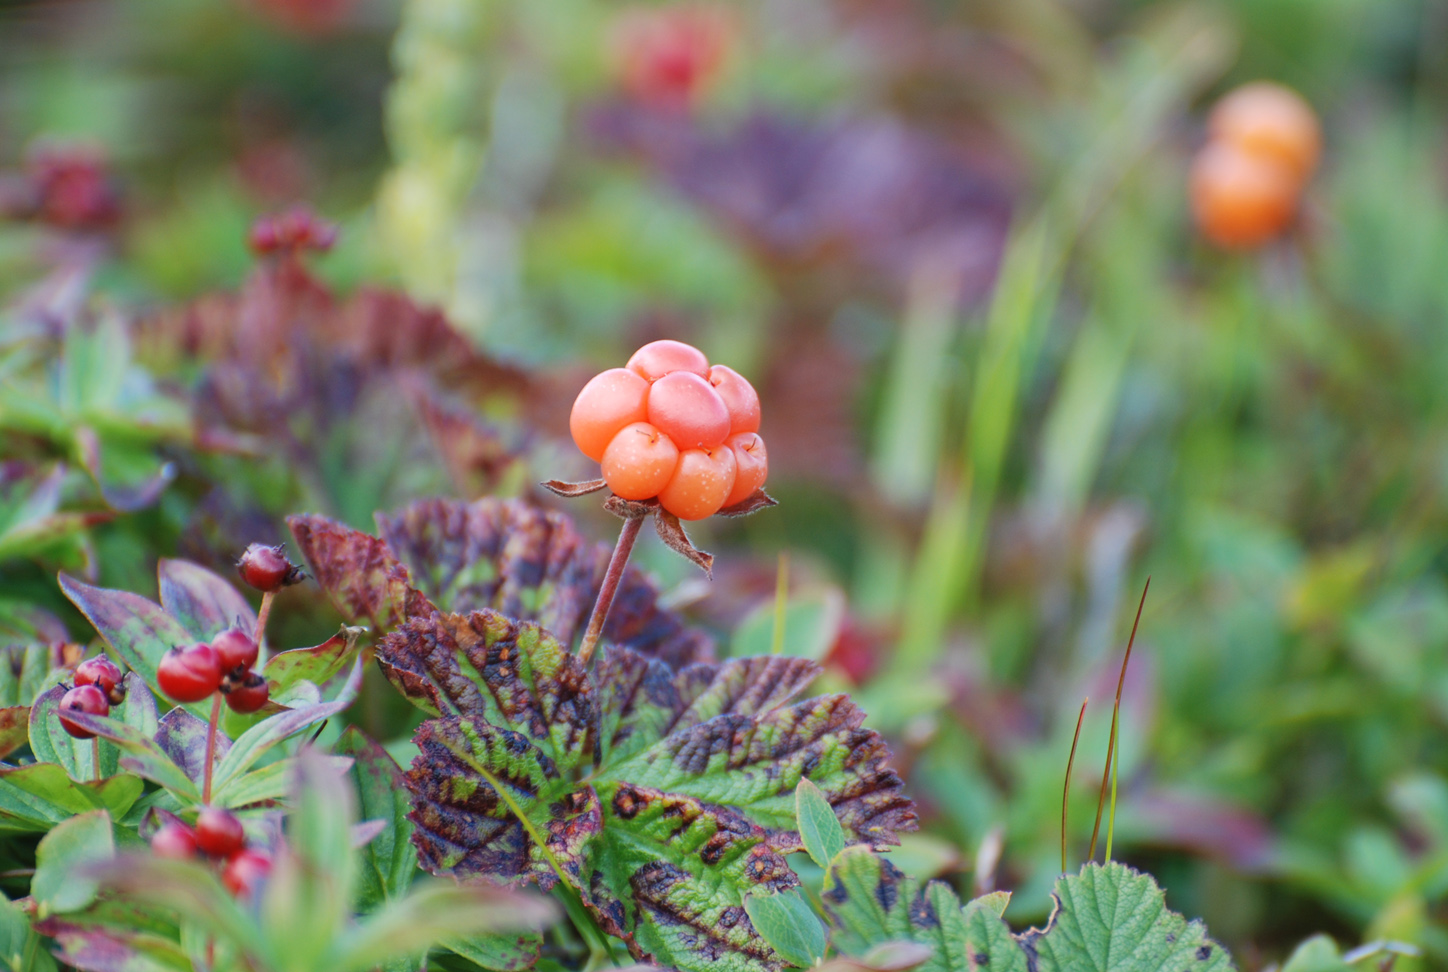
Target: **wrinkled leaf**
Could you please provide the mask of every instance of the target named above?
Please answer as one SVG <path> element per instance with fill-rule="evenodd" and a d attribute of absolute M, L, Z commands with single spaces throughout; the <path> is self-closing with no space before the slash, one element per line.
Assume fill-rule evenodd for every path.
<path fill-rule="evenodd" d="M 519 934 L 496 933 L 475 935 L 445 940 L 444 947 L 484 968 L 496 972 L 521 972 L 532 967 L 536 964 L 543 942 L 543 935 L 535 930 Z"/>
<path fill-rule="evenodd" d="M 38 763 L 17 767 L 0 767 L 0 829 L 24 831 L 47 831 L 56 823 L 75 815 L 97 809 L 108 810 L 114 819 L 120 819 L 134 806 L 144 790 L 144 782 L 140 777 L 128 774 L 117 775 L 99 782 L 78 783 L 71 779 L 63 767 L 55 763 Z"/>
<path fill-rule="evenodd" d="M 382 539 L 372 537 L 320 516 L 290 516 L 287 522 L 317 581 L 345 618 L 353 622 L 368 621 L 378 630 L 388 630 L 401 620 L 409 582 L 408 573 Z"/>

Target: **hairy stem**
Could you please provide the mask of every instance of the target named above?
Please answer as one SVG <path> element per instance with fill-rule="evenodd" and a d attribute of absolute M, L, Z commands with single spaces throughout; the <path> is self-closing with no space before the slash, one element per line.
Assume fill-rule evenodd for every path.
<path fill-rule="evenodd" d="M 203 782 L 202 803 L 209 806 L 211 799 L 212 781 L 217 729 L 221 711 L 222 697 L 220 693 L 216 691 L 213 695 L 213 702 L 208 729 Z"/>
<path fill-rule="evenodd" d="M 585 668 L 590 664 L 592 656 L 601 638 L 606 620 L 633 547 L 643 522 L 643 517 L 630 517 L 624 521 L 619 538 L 612 554 L 578 654 L 579 663 Z"/>
<path fill-rule="evenodd" d="M 265 632 L 275 593 L 273 590 L 264 593 L 258 615 L 255 637 L 258 648 L 257 668 L 264 666 L 267 659 L 267 648 L 265 640 Z"/>

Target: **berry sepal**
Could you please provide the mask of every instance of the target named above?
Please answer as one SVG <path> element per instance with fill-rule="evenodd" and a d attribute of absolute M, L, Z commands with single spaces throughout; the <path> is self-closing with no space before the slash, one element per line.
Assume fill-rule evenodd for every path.
<path fill-rule="evenodd" d="M 737 517 L 746 516 L 767 508 L 778 506 L 778 502 L 761 488 L 756 490 L 744 499 L 737 503 L 720 510 L 714 515 L 728 517 Z"/>
<path fill-rule="evenodd" d="M 563 498 L 575 498 L 591 494 L 607 488 L 607 481 L 601 478 L 597 479 L 574 483 L 558 480 L 547 481 L 540 483 L 542 487 Z"/>

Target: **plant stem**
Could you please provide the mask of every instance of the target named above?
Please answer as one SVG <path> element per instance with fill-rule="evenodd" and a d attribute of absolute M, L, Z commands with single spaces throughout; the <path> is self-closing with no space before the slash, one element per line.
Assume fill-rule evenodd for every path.
<path fill-rule="evenodd" d="M 204 805 L 210 804 L 217 729 L 220 716 L 222 699 L 221 694 L 218 692 L 213 694 L 213 704 L 208 729 L 203 782 L 202 800 Z"/>
<path fill-rule="evenodd" d="M 578 661 L 583 668 L 587 667 L 601 638 L 606 620 L 632 549 L 643 522 L 643 517 L 632 517 L 625 520 L 619 538 L 612 554 L 578 654 Z"/>
<path fill-rule="evenodd" d="M 1150 585 L 1150 577 L 1148 577 L 1142 593 L 1124 657 L 1117 685 L 1109 738 L 1106 764 L 1104 769 L 1088 857 L 1088 860 L 1094 860 L 1097 841 L 1109 782 L 1114 779 L 1112 774 L 1115 762 L 1120 702 L 1126 673 L 1145 601 Z M 1115 804 L 1113 795 L 1112 812 L 1112 825 L 1114 825 L 1114 814 Z"/>
<path fill-rule="evenodd" d="M 786 608 L 788 592 L 788 553 L 781 551 L 778 560 L 772 639 L 772 654 L 779 655 L 783 653 L 786 623 Z"/>
<path fill-rule="evenodd" d="M 1067 824 L 1069 793 L 1073 764 L 1086 709 L 1089 702 L 1089 695 L 1083 702 L 1078 716 L 1067 766 L 1063 791 L 1063 799 L 1061 823 L 1061 873 L 1066 873 L 1067 867 Z"/>
<path fill-rule="evenodd" d="M 265 639 L 265 631 L 275 594 L 273 590 L 264 593 L 258 615 L 255 637 L 258 647 L 257 669 L 263 667 L 267 659 L 267 649 Z"/>
<path fill-rule="evenodd" d="M 92 740 L 93 778 L 94 782 L 100 782 L 101 778 L 100 757 L 100 738 L 96 735 Z"/>

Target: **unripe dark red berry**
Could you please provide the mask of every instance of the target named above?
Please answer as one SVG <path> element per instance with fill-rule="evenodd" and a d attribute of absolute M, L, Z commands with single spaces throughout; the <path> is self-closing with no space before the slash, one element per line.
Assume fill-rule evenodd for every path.
<path fill-rule="evenodd" d="M 254 850 L 244 850 L 230 858 L 223 871 L 222 878 L 224 884 L 236 897 L 249 898 L 255 894 L 271 872 L 273 862 L 270 856 L 262 852 Z"/>
<path fill-rule="evenodd" d="M 195 831 L 183 823 L 171 822 L 157 830 L 150 840 L 151 849 L 156 856 L 168 859 L 184 860 L 194 858 L 197 853 L 197 840 Z"/>
<path fill-rule="evenodd" d="M 234 711 L 245 714 L 258 711 L 267 703 L 269 696 L 269 688 L 267 680 L 259 672 L 248 671 L 239 678 L 228 676 L 223 682 L 222 688 L 228 706 Z"/>
<path fill-rule="evenodd" d="M 75 686 L 94 685 L 102 691 L 111 705 L 119 705 L 125 701 L 125 691 L 123 685 L 124 674 L 107 656 L 101 655 L 83 661 L 76 669 L 74 680 Z"/>
<path fill-rule="evenodd" d="M 239 819 L 228 810 L 214 807 L 205 807 L 199 813 L 195 829 L 196 845 L 203 852 L 216 858 L 228 858 L 243 850 L 245 843 L 245 832 Z"/>
<path fill-rule="evenodd" d="M 170 699 L 183 703 L 201 701 L 216 691 L 220 684 L 222 676 L 221 663 L 216 651 L 209 644 L 199 643 L 184 649 L 174 648 L 163 657 L 158 667 L 157 683 L 161 691 Z"/>
<path fill-rule="evenodd" d="M 290 563 L 281 546 L 270 547 L 262 544 L 250 544 L 237 565 L 243 580 L 250 586 L 265 593 L 272 593 L 286 586 L 300 582 L 303 576 L 301 569 Z"/>
<path fill-rule="evenodd" d="M 259 652 L 257 642 L 238 628 L 230 628 L 220 633 L 212 640 L 211 645 L 218 654 L 223 672 L 231 672 L 239 667 L 249 669 L 256 662 Z"/>
<path fill-rule="evenodd" d="M 105 695 L 96 685 L 79 685 L 66 692 L 60 701 L 58 714 L 60 723 L 67 733 L 78 739 L 93 739 L 95 734 L 82 728 L 67 717 L 67 712 L 73 711 L 102 716 L 109 715 L 110 705 Z"/>

